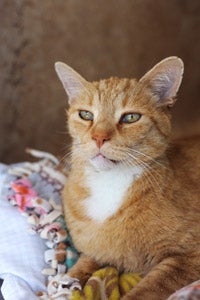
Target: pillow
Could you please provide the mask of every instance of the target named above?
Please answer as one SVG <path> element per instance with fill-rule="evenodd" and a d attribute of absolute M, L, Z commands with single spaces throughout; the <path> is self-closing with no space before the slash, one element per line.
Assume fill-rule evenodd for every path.
<path fill-rule="evenodd" d="M 51 154 L 34 150 L 29 150 L 34 156 L 43 158 L 37 162 L 32 163 L 26 162 L 8 166 L 0 163 L 0 211 L 1 229 L 0 238 L 1 242 L 0 253 L 0 278 L 4 279 L 1 289 L 4 300 L 11 300 L 15 299 L 26 300 L 34 300 L 39 298 L 35 293 L 46 294 L 46 285 L 48 282 L 48 275 L 64 274 L 76 261 L 78 255 L 71 242 L 70 236 L 65 223 L 61 205 L 61 193 L 67 177 L 59 168 L 59 161 Z"/>
<path fill-rule="evenodd" d="M 36 235 L 30 235 L 27 230 L 27 220 L 21 216 L 16 208 L 12 206 L 7 199 L 9 187 L 9 183 L 16 179 L 16 176 L 9 175 L 9 170 L 17 165 L 12 166 L 8 166 L 0 164 L 0 222 L 1 226 L 0 239 L 1 243 L 0 252 L 0 278 L 4 279 L 1 289 L 4 300 L 11 300 L 15 299 L 26 300 L 34 300 L 39 298 L 34 294 L 39 290 L 46 291 L 46 285 L 45 287 L 46 280 L 45 276 L 40 271 L 45 267 L 44 256 L 44 252 L 46 248 L 45 241 Z"/>

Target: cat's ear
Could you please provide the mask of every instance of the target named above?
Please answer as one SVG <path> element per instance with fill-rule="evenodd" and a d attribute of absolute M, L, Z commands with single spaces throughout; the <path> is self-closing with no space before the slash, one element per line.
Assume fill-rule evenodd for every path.
<path fill-rule="evenodd" d="M 169 106 L 173 106 L 175 101 L 175 97 L 177 93 L 181 83 L 184 70 L 184 66 L 183 62 L 180 58 L 176 57 L 170 57 L 163 60 L 157 64 L 141 78 L 139 82 L 143 85 L 150 89 L 151 93 L 157 97 L 159 105 Z"/>
<path fill-rule="evenodd" d="M 56 62 L 55 65 L 55 69 L 58 76 L 61 81 L 66 92 L 68 96 L 69 100 L 69 104 L 71 104 L 72 100 L 77 98 L 79 95 L 85 91 L 87 91 L 87 87 L 89 86 L 89 82 L 88 82 L 80 75 L 74 70 L 70 67 L 64 63 L 60 62 Z"/>

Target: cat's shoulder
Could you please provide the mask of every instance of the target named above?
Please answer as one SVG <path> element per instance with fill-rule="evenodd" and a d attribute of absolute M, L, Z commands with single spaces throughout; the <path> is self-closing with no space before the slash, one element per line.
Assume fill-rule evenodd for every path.
<path fill-rule="evenodd" d="M 170 144 L 169 143 L 168 153 L 170 156 L 174 156 L 178 154 L 183 154 L 181 155 L 188 154 L 194 154 L 195 151 L 200 157 L 200 135 L 196 136 L 187 137 L 173 140 L 172 140 Z"/>
<path fill-rule="evenodd" d="M 189 172 L 193 167 L 193 172 L 200 174 L 200 136 L 194 136 L 190 137 L 173 140 L 170 144 L 167 153 L 168 158 L 170 162 L 174 169 L 181 170 L 185 172 Z"/>

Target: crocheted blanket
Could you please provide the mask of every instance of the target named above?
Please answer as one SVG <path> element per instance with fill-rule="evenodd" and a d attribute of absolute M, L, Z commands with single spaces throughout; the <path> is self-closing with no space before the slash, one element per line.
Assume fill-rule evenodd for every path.
<path fill-rule="evenodd" d="M 141 279 L 138 274 L 131 273 L 121 274 L 113 267 L 108 267 L 101 269 L 94 273 L 88 281 L 82 290 L 77 280 L 71 286 L 70 279 L 67 275 L 67 271 L 76 261 L 79 255 L 72 243 L 63 215 L 61 203 L 61 194 L 63 186 L 67 179 L 67 173 L 69 168 L 68 164 L 61 168 L 58 159 L 51 154 L 39 151 L 29 149 L 28 152 L 34 156 L 38 157 L 39 161 L 33 163 L 27 162 L 7 167 L 6 172 L 8 176 L 4 176 L 4 187 L 3 191 L 11 205 L 15 206 L 22 215 L 27 221 L 29 233 L 39 236 L 46 241 L 46 248 L 44 252 L 44 259 L 47 267 L 37 271 L 42 273 L 46 278 L 47 287 L 46 291 L 36 291 L 38 299 L 44 300 L 47 299 L 53 299 L 62 300 L 66 299 L 77 300 L 99 300 L 103 299 L 112 300 L 118 300 L 138 283 Z M 200 299 L 200 280 L 174 293 L 168 300 L 185 300 Z"/>

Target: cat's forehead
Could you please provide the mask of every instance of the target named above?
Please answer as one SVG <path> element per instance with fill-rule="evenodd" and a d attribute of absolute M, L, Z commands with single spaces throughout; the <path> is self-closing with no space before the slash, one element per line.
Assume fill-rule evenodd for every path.
<path fill-rule="evenodd" d="M 111 77 L 111 78 L 98 81 L 99 82 L 94 82 L 94 83 L 96 90 L 95 96 L 93 99 L 93 104 L 99 105 L 114 106 L 121 106 L 121 107 L 125 106 L 130 98 L 131 97 L 133 97 L 135 88 L 138 82 L 134 79 L 119 78 L 115 77 Z"/>

